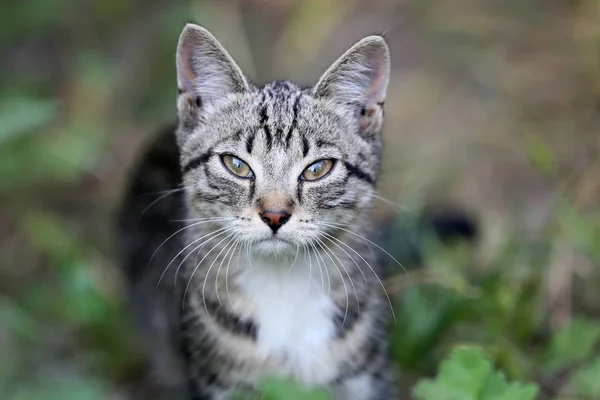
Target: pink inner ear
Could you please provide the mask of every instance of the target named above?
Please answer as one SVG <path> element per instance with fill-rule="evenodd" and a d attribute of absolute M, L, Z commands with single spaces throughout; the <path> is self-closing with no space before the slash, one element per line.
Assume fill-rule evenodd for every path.
<path fill-rule="evenodd" d="M 193 61 L 193 47 L 185 45 L 187 46 L 182 46 L 181 52 L 179 55 L 177 65 L 178 74 L 180 79 L 181 90 L 186 93 L 193 94 L 195 90 L 193 83 L 196 78 L 196 75 L 192 67 Z"/>
<path fill-rule="evenodd" d="M 367 91 L 367 102 L 365 105 L 367 111 L 371 110 L 370 114 L 367 112 L 366 116 L 370 116 L 377 105 L 382 105 L 385 99 L 385 92 L 387 77 L 385 71 L 385 61 L 380 58 L 382 57 L 377 57 L 377 59 L 373 61 L 373 77 Z"/>

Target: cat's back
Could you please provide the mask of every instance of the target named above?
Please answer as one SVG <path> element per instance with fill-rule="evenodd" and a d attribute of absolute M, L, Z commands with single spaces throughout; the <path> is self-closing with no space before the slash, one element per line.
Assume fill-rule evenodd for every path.
<path fill-rule="evenodd" d="M 179 162 L 179 153 L 174 134 L 174 127 L 169 127 L 150 139 L 135 162 L 127 180 L 127 184 L 118 213 L 117 236 L 117 255 L 122 266 L 127 286 L 126 290 L 133 309 L 133 316 L 145 334 L 141 336 L 144 354 L 152 360 L 153 382 L 173 389 L 177 393 L 184 384 L 183 366 L 177 351 L 178 333 L 176 328 L 177 316 L 172 311 L 177 309 L 173 303 L 175 298 L 173 279 L 174 268 L 170 268 L 163 276 L 166 267 L 182 246 L 181 235 L 170 236 L 184 227 L 182 210 L 183 194 L 181 187 L 181 172 Z M 167 398 L 180 398 L 175 394 L 169 394 Z"/>
<path fill-rule="evenodd" d="M 165 238 L 165 233 L 171 232 L 182 224 L 177 219 L 182 214 L 181 210 L 182 194 L 180 189 L 181 177 L 179 162 L 179 153 L 173 133 L 174 128 L 170 127 L 151 139 L 137 159 L 128 179 L 128 185 L 125 190 L 118 216 L 118 231 L 119 237 L 117 243 L 118 252 L 124 262 L 125 273 L 129 279 L 135 280 L 140 274 L 147 273 L 147 269 L 152 253 L 148 254 L 150 244 L 156 242 L 155 250 Z M 159 251 L 157 255 L 167 253 Z"/>

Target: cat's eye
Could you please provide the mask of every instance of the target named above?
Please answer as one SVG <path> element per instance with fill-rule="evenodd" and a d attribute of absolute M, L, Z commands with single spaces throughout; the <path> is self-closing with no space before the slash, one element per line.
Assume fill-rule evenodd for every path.
<path fill-rule="evenodd" d="M 226 168 L 231 172 L 236 175 L 243 178 L 253 178 L 254 174 L 252 170 L 247 163 L 240 159 L 232 155 L 226 154 L 221 156 L 221 159 Z"/>
<path fill-rule="evenodd" d="M 321 178 L 331 171 L 334 164 L 334 160 L 328 159 L 324 159 L 316 162 L 307 167 L 303 172 L 301 176 L 301 179 L 310 181 L 315 180 Z"/>

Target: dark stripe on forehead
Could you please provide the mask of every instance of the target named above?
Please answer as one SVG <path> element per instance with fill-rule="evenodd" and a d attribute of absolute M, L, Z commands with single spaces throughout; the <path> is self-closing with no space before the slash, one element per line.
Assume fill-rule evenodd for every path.
<path fill-rule="evenodd" d="M 246 139 L 246 149 L 248 153 L 252 153 L 253 146 L 255 137 L 255 133 L 253 131 Z"/>
<path fill-rule="evenodd" d="M 266 143 L 267 151 L 270 151 L 272 147 L 272 140 L 273 140 L 271 131 L 268 125 L 268 115 L 267 100 L 266 102 L 267 97 L 265 93 L 263 93 L 263 98 L 260 112 L 259 117 L 259 122 L 265 133 L 265 139 Z"/>
<path fill-rule="evenodd" d="M 267 109 L 267 96 L 265 91 L 263 91 L 261 101 L 259 113 L 259 125 L 263 125 L 267 122 L 268 118 Z"/>
<path fill-rule="evenodd" d="M 276 130 L 275 134 L 275 138 L 280 145 L 282 144 L 284 140 L 283 135 L 283 128 L 279 127 Z"/>
<path fill-rule="evenodd" d="M 208 150 L 208 151 L 201 155 L 192 159 L 183 167 L 182 171 L 184 174 L 190 171 L 191 170 L 196 168 L 208 161 L 213 154 L 211 149 Z"/>
<path fill-rule="evenodd" d="M 268 152 L 271 151 L 272 147 L 272 136 L 271 131 L 268 125 L 264 125 L 263 128 L 263 129 L 265 133 L 265 137 L 267 150 Z"/>
<path fill-rule="evenodd" d="M 370 175 L 365 172 L 359 167 L 349 163 L 348 162 L 344 162 L 344 164 L 348 172 L 349 176 L 352 176 L 367 182 L 370 184 L 374 184 L 374 180 Z"/>
<path fill-rule="evenodd" d="M 302 95 L 301 92 L 296 98 L 293 105 L 293 115 L 292 122 L 289 129 L 285 140 L 286 148 L 289 148 L 291 141 L 292 134 L 297 125 L 298 114 L 299 110 L 299 102 Z"/>
<path fill-rule="evenodd" d="M 320 148 L 324 146 L 327 146 L 337 148 L 337 147 L 334 143 L 326 141 L 319 139 L 317 139 L 315 145 Z"/>
<path fill-rule="evenodd" d="M 309 142 L 305 136 L 302 136 L 303 158 L 304 157 L 306 157 L 308 155 L 310 148 Z"/>

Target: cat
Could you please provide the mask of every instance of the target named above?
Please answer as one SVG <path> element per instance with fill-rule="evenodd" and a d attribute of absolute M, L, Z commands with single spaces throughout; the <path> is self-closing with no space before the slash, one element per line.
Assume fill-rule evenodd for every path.
<path fill-rule="evenodd" d="M 120 211 L 117 244 L 129 286 L 128 293 L 158 381 L 171 390 L 166 398 L 222 400 L 239 390 L 252 391 L 264 377 L 291 378 L 303 386 L 329 389 L 336 400 L 379 400 L 396 399 L 395 374 L 388 355 L 387 327 L 393 312 L 379 275 L 381 270 L 368 237 L 372 231 L 370 211 L 381 162 L 384 107 L 390 74 L 390 53 L 382 36 L 368 36 L 355 44 L 328 68 L 313 87 L 302 87 L 289 81 L 275 81 L 260 87 L 252 83 L 214 36 L 199 25 L 187 24 L 181 33 L 176 53 L 178 125 L 154 141 L 132 176 Z M 153 201 L 147 194 L 161 192 L 160 201 Z"/>

